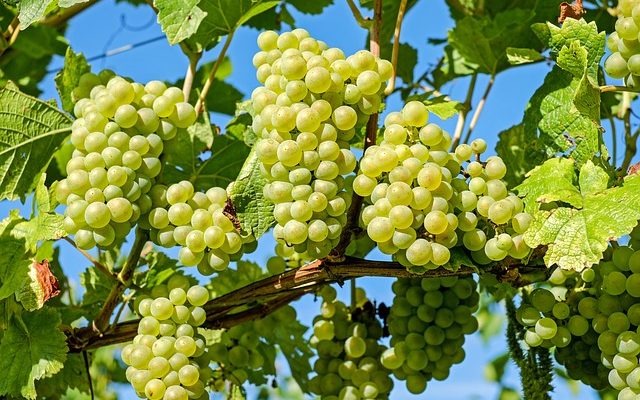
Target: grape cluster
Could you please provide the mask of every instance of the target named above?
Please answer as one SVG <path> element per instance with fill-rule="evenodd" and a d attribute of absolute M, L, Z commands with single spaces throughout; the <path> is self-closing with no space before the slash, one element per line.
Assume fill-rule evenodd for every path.
<path fill-rule="evenodd" d="M 312 258 L 325 257 L 336 243 L 346 222 L 346 211 L 349 207 L 351 197 L 345 191 L 344 175 L 352 173 L 356 166 L 356 158 L 349 148 L 349 140 L 354 137 L 357 127 L 363 125 L 370 115 L 379 111 L 384 82 L 391 76 L 392 67 L 389 62 L 377 58 L 367 51 L 360 51 L 347 58 L 339 48 L 328 48 L 326 44 L 311 38 L 303 28 L 279 34 L 272 31 L 262 32 L 258 38 L 259 51 L 254 57 L 258 81 L 264 85 L 254 90 L 251 97 L 254 115 L 252 128 L 259 138 L 256 147 L 262 173 L 270 182 L 264 188 L 265 197 L 275 203 L 274 215 L 277 222 L 274 232 L 276 239 L 294 246 L 297 253 L 306 253 Z"/>
<path fill-rule="evenodd" d="M 190 181 L 182 181 L 168 187 L 161 185 L 155 185 L 150 192 L 153 207 L 148 216 L 148 223 L 152 229 L 151 238 L 159 245 L 165 247 L 181 246 L 179 253 L 179 259 L 184 266 L 197 266 L 199 272 L 204 275 L 209 275 L 227 268 L 231 259 L 237 259 L 247 250 L 255 245 L 252 235 L 244 239 L 237 231 L 233 222 L 224 211 L 227 203 L 227 191 L 218 187 L 209 188 L 206 193 L 195 191 Z"/>
<path fill-rule="evenodd" d="M 386 348 L 378 342 L 384 332 L 382 326 L 376 317 L 375 307 L 366 299 L 365 291 L 359 290 L 357 296 L 358 308 L 351 312 L 345 304 L 336 299 L 336 290 L 327 285 L 320 293 L 323 299 L 320 315 L 314 319 L 313 334 L 310 344 L 317 349 L 318 358 L 314 365 L 315 376 L 309 382 L 309 389 L 325 400 L 352 399 L 388 399 L 393 384 L 388 371 L 380 362 L 379 357 Z"/>
<path fill-rule="evenodd" d="M 129 366 L 126 371 L 126 377 L 140 397 L 152 400 L 170 400 L 209 399 L 205 389 L 210 376 L 209 363 L 205 338 L 197 333 L 197 328 L 203 324 L 206 318 L 206 313 L 202 307 L 209 299 L 208 290 L 201 286 L 189 286 L 189 281 L 184 276 L 173 275 L 166 285 L 153 287 L 152 294 L 153 298 L 143 298 L 138 305 L 138 312 L 142 317 L 138 326 L 138 334 L 133 341 L 122 349 L 121 358 Z"/>
<path fill-rule="evenodd" d="M 393 283 L 394 300 L 387 321 L 389 331 L 391 335 L 390 348 L 384 351 L 381 357 L 382 365 L 391 370 L 397 379 L 405 380 L 408 391 L 415 394 L 424 393 L 428 381 L 432 379 L 443 380 L 447 378 L 452 366 L 462 362 L 466 356 L 463 347 L 466 335 L 474 333 L 478 328 L 478 323 L 473 313 L 478 309 L 479 295 L 476 290 L 476 282 L 470 277 L 454 277 L 436 278 L 400 278 Z"/>
<path fill-rule="evenodd" d="M 606 73 L 614 79 L 620 79 L 624 78 L 627 86 L 634 88 L 640 87 L 640 5 L 634 0 L 620 0 L 618 6 L 619 16 L 615 26 L 615 32 L 611 33 L 607 40 L 607 46 L 612 53 L 606 60 L 604 66 Z"/>
<path fill-rule="evenodd" d="M 428 110 L 422 102 L 409 101 L 400 112 L 392 112 L 385 119 L 384 139 L 379 145 L 368 147 L 361 161 L 359 173 L 353 182 L 354 192 L 366 198 L 368 204 L 361 213 L 361 219 L 370 238 L 376 242 L 383 253 L 390 254 L 403 265 L 419 272 L 446 264 L 450 258 L 450 248 L 461 245 L 472 251 L 475 260 L 482 264 L 503 259 L 508 255 L 514 258 L 524 258 L 530 250 L 523 240 L 522 234 L 530 224 L 531 216 L 523 211 L 523 202 L 515 194 L 509 194 L 505 183 L 501 180 L 506 172 L 506 166 L 499 157 L 490 157 L 483 163 L 478 160 L 487 147 L 483 140 L 475 140 L 471 145 L 461 144 L 451 153 L 447 152 L 452 142 L 450 135 L 435 124 L 428 124 Z"/>
<path fill-rule="evenodd" d="M 525 342 L 530 346 L 556 347 L 555 355 L 559 363 L 565 366 L 569 375 L 574 379 L 579 379 L 597 389 L 603 389 L 608 385 L 619 391 L 618 400 L 637 399 L 640 395 L 640 279 L 640 251 L 634 251 L 630 246 L 620 246 L 605 252 L 605 258 L 599 264 L 578 274 L 564 273 L 564 278 L 551 283 L 565 286 L 563 290 L 556 286 L 550 290 L 538 288 L 525 297 L 516 315 L 519 322 L 527 328 L 524 335 Z M 640 230 L 636 229 L 632 234 L 631 244 L 637 245 L 640 238 Z"/>
<path fill-rule="evenodd" d="M 67 177 L 58 183 L 56 192 L 59 202 L 66 205 L 64 227 L 69 234 L 74 234 L 76 244 L 84 250 L 97 246 L 104 248 L 125 237 L 139 218 L 151 209 L 152 203 L 149 193 L 161 171 L 160 157 L 165 141 L 175 137 L 178 129 L 187 127 L 195 121 L 196 115 L 194 108 L 184 101 L 183 93 L 179 88 L 169 87 L 159 81 L 151 81 L 145 85 L 130 82 L 106 70 L 97 75 L 88 73 L 81 76 L 78 87 L 73 90 L 75 102 L 74 113 L 77 118 L 72 125 L 71 143 L 74 147 L 73 156 L 66 166 Z"/>

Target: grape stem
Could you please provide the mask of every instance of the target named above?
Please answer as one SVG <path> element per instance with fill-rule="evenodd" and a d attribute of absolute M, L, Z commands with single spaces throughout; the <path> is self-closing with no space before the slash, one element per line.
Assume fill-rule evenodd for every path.
<path fill-rule="evenodd" d="M 398 61 L 399 46 L 399 42 L 400 34 L 405 13 L 407 5 L 408 0 L 401 0 L 399 7 L 394 33 L 394 40 L 392 50 L 391 62 L 393 66 L 392 71 L 392 75 L 384 92 L 384 93 L 387 96 L 394 92 L 395 87 L 397 74 L 396 69 Z"/>
<path fill-rule="evenodd" d="M 604 86 L 600 86 L 600 91 L 601 93 L 612 92 L 625 92 L 636 93 L 640 93 L 640 88 L 632 88 L 624 86 L 614 85 L 602 85 Z"/>
<path fill-rule="evenodd" d="M 630 93 L 624 93 L 623 103 L 624 111 L 623 119 L 625 131 L 625 156 L 620 168 L 620 173 L 625 176 L 633 158 L 637 152 L 637 141 L 640 134 L 640 128 L 633 133 L 632 134 L 630 120 L 631 110 L 629 106 L 630 102 Z"/>
<path fill-rule="evenodd" d="M 214 82 L 216 73 L 223 61 L 233 38 L 236 29 L 230 31 L 227 35 L 225 42 L 215 62 L 203 87 L 195 107 L 196 112 L 199 114 L 203 112 L 204 108 L 204 104 L 208 93 L 210 89 Z"/>
<path fill-rule="evenodd" d="M 474 93 L 478 75 L 477 71 L 472 74 L 466 96 L 465 100 L 462 104 L 462 108 L 458 114 L 458 118 L 455 129 L 451 147 L 452 152 L 459 145 L 464 127 L 466 123 L 466 119 L 469 112 L 472 108 L 472 103 L 473 93 Z"/>
<path fill-rule="evenodd" d="M 134 241 L 128 257 L 124 265 L 117 276 L 117 282 L 112 288 L 103 306 L 94 320 L 90 329 L 96 334 L 102 335 L 109 326 L 109 320 L 115 309 L 119 303 L 126 288 L 130 285 L 132 276 L 138 264 L 141 254 L 148 239 L 148 232 L 140 228 L 137 228 Z"/>
<path fill-rule="evenodd" d="M 471 137 L 472 133 L 475 128 L 486 103 L 487 99 L 494 84 L 496 76 L 492 75 L 486 87 L 482 97 L 478 103 L 475 110 L 469 125 L 469 127 L 465 136 L 463 143 L 468 143 Z"/>
<path fill-rule="evenodd" d="M 189 60 L 189 64 L 186 72 L 182 89 L 184 96 L 187 102 L 189 100 L 191 91 L 193 84 L 194 79 L 197 71 L 197 65 L 202 55 L 202 52 L 193 53 L 195 52 L 188 52 L 187 55 Z"/>
<path fill-rule="evenodd" d="M 117 276 L 113 274 L 111 270 L 97 259 L 90 254 L 86 251 L 78 247 L 74 240 L 67 236 L 61 238 L 70 244 L 79 252 L 89 261 L 100 271 L 108 277 L 112 279 L 117 280 Z"/>
<path fill-rule="evenodd" d="M 370 28 L 372 24 L 372 20 L 368 18 L 364 18 L 359 9 L 356 5 L 353 0 L 347 0 L 347 3 L 358 25 L 365 29 L 370 29 Z"/>
<path fill-rule="evenodd" d="M 346 280 L 359 277 L 427 277 L 468 276 L 478 271 L 475 267 L 462 266 L 455 271 L 441 267 L 437 269 L 427 271 L 421 275 L 412 274 L 403 266 L 396 262 L 384 261 L 372 261 L 347 256 L 341 261 L 334 262 L 327 259 L 317 260 L 300 267 L 257 281 L 212 300 L 203 306 L 208 315 L 204 327 L 217 329 L 232 327 L 247 321 L 263 317 L 308 293 L 313 293 L 322 286 L 333 283 L 342 283 Z M 137 333 L 138 319 L 117 324 L 105 332 L 96 331 L 93 327 L 73 328 L 69 327 L 65 328 L 69 348 L 73 353 L 132 340 Z M 489 267 L 484 272 L 494 274 L 498 281 L 508 283 L 515 287 L 530 285 L 535 279 L 546 279 L 551 270 L 542 265 L 522 265 L 520 261 L 508 258 Z M 544 254 L 544 247 L 534 251 L 533 257 L 538 261 Z"/>

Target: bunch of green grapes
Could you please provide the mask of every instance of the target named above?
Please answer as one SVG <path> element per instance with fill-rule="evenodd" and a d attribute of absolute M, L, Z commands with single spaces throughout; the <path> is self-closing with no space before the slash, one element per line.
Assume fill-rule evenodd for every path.
<path fill-rule="evenodd" d="M 436 278 L 400 278 L 393 283 L 394 299 L 387 321 L 391 336 L 390 347 L 381 356 L 382 365 L 391 370 L 397 379 L 405 380 L 408 391 L 417 395 L 425 391 L 428 381 L 432 379 L 445 380 L 448 376 L 452 366 L 462 362 L 466 356 L 463 347 L 465 336 L 474 333 L 478 328 L 478 323 L 473 313 L 478 309 L 479 295 L 476 290 L 476 283 L 472 277 L 454 277 Z"/>
<path fill-rule="evenodd" d="M 640 4 L 634 0 L 620 0 L 618 6 L 619 15 L 615 25 L 615 32 L 612 33 L 607 40 L 607 46 L 612 53 L 606 60 L 604 67 L 607 74 L 615 79 L 620 79 L 624 78 L 627 86 L 635 88 L 640 87 L 640 44 L 639 40 L 640 28 Z"/>
<path fill-rule="evenodd" d="M 155 286 L 152 291 L 152 298 L 143 298 L 138 305 L 138 312 L 142 317 L 138 326 L 138 335 L 134 338 L 133 343 L 125 346 L 121 353 L 122 360 L 129 366 L 126 371 L 126 377 L 140 397 L 152 400 L 170 400 L 205 399 L 209 398 L 205 388 L 210 377 L 209 360 L 205 338 L 197 333 L 197 329 L 205 322 L 206 312 L 202 307 L 209 299 L 209 294 L 206 288 L 199 286 L 189 286 L 189 281 L 183 276 L 176 275 L 169 279 L 167 286 Z"/>
<path fill-rule="evenodd" d="M 309 389 L 325 400 L 352 399 L 388 399 L 393 383 L 389 375 L 390 373 L 381 363 L 379 359 L 385 348 L 379 341 L 383 333 L 382 325 L 376 317 L 375 307 L 366 299 L 364 291 L 360 290 L 357 295 L 358 308 L 351 312 L 345 304 L 336 299 L 336 290 L 327 285 L 320 293 L 323 300 L 320 314 L 314 319 L 313 336 L 310 343 L 317 350 L 318 358 L 314 365 L 315 376 L 309 382 Z"/>
<path fill-rule="evenodd" d="M 224 391 L 226 382 L 231 382 L 239 387 L 247 381 L 250 373 L 260 370 L 265 367 L 265 359 L 263 354 L 269 354 L 269 345 L 259 339 L 262 337 L 271 336 L 278 325 L 296 319 L 296 310 L 288 304 L 264 318 L 246 322 L 226 330 L 221 330 L 219 335 L 214 335 L 215 341 L 208 343 L 209 355 L 212 363 L 214 379 L 212 385 L 218 391 Z M 272 365 L 268 368 L 276 368 Z"/>
<path fill-rule="evenodd" d="M 275 203 L 274 215 L 277 222 L 274 232 L 276 239 L 292 245 L 298 253 L 307 253 L 312 259 L 326 256 L 338 241 L 344 225 L 351 198 L 344 190 L 344 176 L 353 172 L 356 166 L 356 158 L 349 148 L 349 140 L 354 137 L 357 127 L 365 124 L 371 114 L 378 112 L 385 81 L 391 76 L 393 66 L 387 61 L 379 59 L 367 51 L 360 51 L 347 58 L 339 48 L 328 48 L 326 44 L 310 37 L 306 30 L 298 29 L 278 35 L 272 31 L 263 32 L 258 38 L 259 51 L 253 59 L 258 81 L 264 85 L 254 90 L 251 97 L 254 114 L 252 127 L 259 139 L 256 145 L 262 173 L 269 181 L 264 190 L 265 197 Z"/>
<path fill-rule="evenodd" d="M 640 253 L 627 246 L 619 246 L 606 252 L 603 261 L 578 275 L 566 274 L 575 282 L 552 282 L 569 288 L 567 292 L 557 290 L 553 293 L 549 290 L 538 288 L 525 298 L 517 313 L 518 322 L 527 327 L 523 340 L 530 346 L 555 347 L 557 361 L 565 367 L 570 377 L 581 380 L 597 389 L 603 389 L 608 385 L 619 391 L 618 400 L 636 399 L 640 394 L 640 369 L 638 357 L 640 353 Z M 640 237 L 640 230 L 636 229 L 632 234 L 631 243 L 637 244 Z"/>
<path fill-rule="evenodd" d="M 168 187 L 161 185 L 155 185 L 150 193 L 153 206 L 148 215 L 148 223 L 152 229 L 151 237 L 154 242 L 163 247 L 181 246 L 178 259 L 186 266 L 197 266 L 199 272 L 206 276 L 227 268 L 231 259 L 238 259 L 245 251 L 250 252 L 256 247 L 252 236 L 244 238 L 239 234 L 233 222 L 224 211 L 228 199 L 226 190 L 218 187 L 209 188 L 206 193 L 195 191 L 190 181 L 182 181 Z"/>
<path fill-rule="evenodd" d="M 58 183 L 56 192 L 59 202 L 66 205 L 64 227 L 69 234 L 74 234 L 76 244 L 84 250 L 97 246 L 104 248 L 125 237 L 139 218 L 151 209 L 152 203 L 149 193 L 161 171 L 160 157 L 165 141 L 174 137 L 179 129 L 188 127 L 196 120 L 195 108 L 184 101 L 183 93 L 179 88 L 169 87 L 159 81 L 151 81 L 145 85 L 130 82 L 106 70 L 97 75 L 88 73 L 81 76 L 78 87 L 73 90 L 75 102 L 74 113 L 77 118 L 72 125 L 71 141 L 74 147 L 73 155 L 66 167 L 67 177 Z"/>
<path fill-rule="evenodd" d="M 480 156 L 487 148 L 486 142 L 480 139 L 474 141 L 471 145 L 461 144 L 450 154 L 448 150 L 451 145 L 451 136 L 435 124 L 428 124 L 428 110 L 422 102 L 409 101 L 400 112 L 391 112 L 385 120 L 384 140 L 379 145 L 368 147 L 360 163 L 360 170 L 353 183 L 354 192 L 366 198 L 368 204 L 360 215 L 369 237 L 377 243 L 381 251 L 392 256 L 402 264 L 419 272 L 446 264 L 450 258 L 450 249 L 458 245 L 467 247 L 478 263 L 501 260 L 508 256 L 515 258 L 524 258 L 530 250 L 523 240 L 522 234 L 530 224 L 531 216 L 523 211 L 523 202 L 515 195 L 509 193 L 503 180 L 507 167 L 499 157 L 490 157 L 484 162 L 480 162 Z"/>

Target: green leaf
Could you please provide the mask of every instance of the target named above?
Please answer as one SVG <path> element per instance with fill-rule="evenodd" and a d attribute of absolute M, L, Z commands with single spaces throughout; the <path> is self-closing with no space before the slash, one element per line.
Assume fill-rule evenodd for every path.
<path fill-rule="evenodd" d="M 243 140 L 247 146 L 253 146 L 256 142 L 258 138 L 252 128 L 252 116 L 248 113 L 240 113 L 233 118 L 227 125 L 225 128 L 226 135 L 232 136 L 240 140 Z"/>
<path fill-rule="evenodd" d="M 202 118 L 188 128 L 179 130 L 175 138 L 164 145 L 164 158 L 165 164 L 163 168 L 162 181 L 166 183 L 176 183 L 182 180 L 191 180 L 196 178 L 198 174 L 198 169 L 201 163 L 199 158 L 202 153 L 211 148 L 213 141 L 213 131 L 207 113 L 203 113 Z"/>
<path fill-rule="evenodd" d="M 26 313 L 13 317 L 0 343 L 0 353 L 4 356 L 0 357 L 0 394 L 25 397 L 29 399 L 36 399 L 35 381 L 52 376 L 63 368 L 67 353 L 66 336 L 58 329 L 61 321 L 58 313 L 50 309 L 44 309 L 36 312 Z"/>
<path fill-rule="evenodd" d="M 35 181 L 49 164 L 53 154 L 70 132 L 70 121 L 68 117 L 49 104 L 20 92 L 12 85 L 8 85 L 0 90 L 0 200 L 22 198 L 33 188 Z"/>
<path fill-rule="evenodd" d="M 154 0 L 154 4 L 158 11 L 158 22 L 161 26 L 162 30 L 167 36 L 170 45 L 174 45 L 194 35 L 201 23 L 208 14 L 198 6 L 201 0 L 188 0 L 184 1 L 166 0 Z"/>
<path fill-rule="evenodd" d="M 567 46 L 563 46 L 558 54 L 556 62 L 559 67 L 569 72 L 576 77 L 581 77 L 588 65 L 587 59 L 588 53 L 587 49 L 581 45 L 579 41 L 573 41 Z"/>
<path fill-rule="evenodd" d="M 543 158 L 542 154 L 538 151 L 532 151 L 530 150 L 537 147 L 536 141 L 530 141 L 525 134 L 523 124 L 518 124 L 499 133 L 499 140 L 496 146 L 496 152 L 504 161 L 509 167 L 505 176 L 503 179 L 507 182 L 509 187 L 514 187 L 522 182 L 527 172 L 542 162 Z"/>
<path fill-rule="evenodd" d="M 61 371 L 51 377 L 36 382 L 36 388 L 38 395 L 42 398 L 57 398 L 61 394 L 73 389 L 78 390 L 78 395 L 82 392 L 89 393 L 88 377 L 86 371 L 82 354 L 69 353 Z M 91 396 L 87 396 L 86 399 L 89 400 Z"/>
<path fill-rule="evenodd" d="M 85 56 L 81 53 L 74 53 L 70 46 L 68 47 L 65 56 L 64 67 L 55 75 L 56 88 L 60 96 L 62 103 L 62 108 L 69 113 L 73 112 L 74 103 L 72 99 L 72 91 L 78 84 L 81 75 L 91 71 L 91 67 L 87 62 Z"/>
<path fill-rule="evenodd" d="M 457 114 L 462 108 L 461 103 L 456 101 L 450 100 L 446 100 L 444 95 L 424 101 L 428 111 L 438 116 L 440 119 L 445 120 L 450 118 Z"/>
<path fill-rule="evenodd" d="M 84 314 L 89 320 L 96 316 L 110 292 L 113 286 L 114 281 L 108 278 L 105 274 L 98 270 L 93 265 L 80 274 L 80 283 L 85 289 L 82 299 L 82 305 L 85 312 Z"/>
<path fill-rule="evenodd" d="M 51 195 L 45 184 L 46 180 L 46 174 L 42 174 L 36 186 L 35 191 L 35 205 L 38 213 L 47 213 L 51 211 L 56 206 L 52 207 L 52 200 Z M 55 203 L 55 196 L 53 199 Z"/>
<path fill-rule="evenodd" d="M 312 1 L 306 0 L 285 0 L 286 3 L 291 5 L 301 12 L 305 14 L 321 14 L 325 8 L 333 4 L 335 2 L 332 0 L 316 0 Z"/>
<path fill-rule="evenodd" d="M 273 212 L 274 205 L 264 197 L 263 192 L 264 186 L 267 182 L 260 172 L 259 161 L 255 149 L 252 149 L 236 179 L 227 189 L 243 230 L 254 235 L 257 239 L 275 223 Z"/>
<path fill-rule="evenodd" d="M 30 25 L 35 22 L 41 19 L 46 13 L 47 9 L 52 2 L 52 0 L 21 0 L 18 4 L 18 16 L 20 23 L 20 29 L 24 30 Z"/>
<path fill-rule="evenodd" d="M 521 48 L 507 47 L 506 50 L 507 61 L 512 65 L 518 65 L 530 63 L 540 61 L 544 59 L 542 55 L 539 51 L 529 48 Z"/>
<path fill-rule="evenodd" d="M 201 10 L 208 15 L 202 20 L 196 32 L 188 41 L 191 48 L 195 50 L 208 49 L 218 41 L 221 36 L 224 36 L 234 31 L 240 26 L 255 16 L 272 8 L 279 4 L 279 0 L 262 1 L 260 0 L 201 0 L 198 4 Z"/>
<path fill-rule="evenodd" d="M 82 3 L 85 3 L 91 0 L 58 0 L 58 6 L 62 8 L 68 8 L 74 5 Z"/>
<path fill-rule="evenodd" d="M 605 32 L 598 32 L 598 28 L 594 22 L 588 22 L 583 19 L 577 20 L 569 18 L 559 27 L 547 22 L 545 26 L 537 26 L 536 33 L 542 41 L 546 40 L 548 47 L 552 50 L 552 54 L 559 54 L 563 47 L 569 45 L 572 41 L 577 41 L 587 49 L 587 66 L 592 67 L 598 64 L 604 53 L 606 36 Z"/>
<path fill-rule="evenodd" d="M 553 201 L 561 201 L 572 205 L 576 207 L 582 207 L 582 197 L 580 192 L 576 186 L 577 180 L 574 161 L 570 159 L 560 158 L 553 158 L 536 167 L 528 173 L 525 181 L 520 185 L 514 188 L 518 192 L 520 196 L 524 196 L 525 208 L 527 212 L 533 212 L 537 210 L 539 203 Z"/>
<path fill-rule="evenodd" d="M 28 249 L 35 251 L 39 241 L 56 240 L 68 235 L 63 226 L 64 216 L 56 213 L 40 213 L 30 220 L 18 223 L 13 229 L 12 234 L 16 237 L 24 239 Z"/>
<path fill-rule="evenodd" d="M 230 182 L 234 180 L 241 170 L 244 162 L 250 151 L 249 147 L 242 141 L 228 135 L 220 135 L 215 138 L 211 151 L 211 156 L 199 165 L 193 182 L 197 189 L 207 189 L 214 186 L 226 188 Z"/>
<path fill-rule="evenodd" d="M 23 282 L 27 279 L 31 262 L 26 256 L 27 251 L 25 244 L 25 240 L 3 234 L 0 238 L 0 246 L 3 250 L 0 260 L 0 300 L 8 297 L 14 294 L 21 286 Z"/>
<path fill-rule="evenodd" d="M 410 45 L 406 43 L 400 43 L 398 51 L 398 59 L 401 60 L 398 64 L 396 70 L 397 77 L 399 77 L 404 83 L 412 83 L 414 79 L 414 69 L 418 60 L 418 51 Z M 381 46 L 381 57 L 388 60 L 391 60 L 392 50 L 392 43 L 390 42 Z"/>
<path fill-rule="evenodd" d="M 584 187 L 582 209 L 563 207 L 537 211 L 530 227 L 524 236 L 527 244 L 534 248 L 540 245 L 547 245 L 547 249 L 544 259 L 547 266 L 557 265 L 564 269 L 580 271 L 598 262 L 609 242 L 629 233 L 640 218 L 640 176 L 635 175 L 629 176 L 625 179 L 623 186 L 601 190 L 605 177 L 599 167 L 587 162 L 580 170 L 580 182 Z"/>

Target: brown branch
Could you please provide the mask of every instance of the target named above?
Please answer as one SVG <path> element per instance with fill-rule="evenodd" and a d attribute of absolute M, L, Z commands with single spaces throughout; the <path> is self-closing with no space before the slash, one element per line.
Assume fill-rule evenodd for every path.
<path fill-rule="evenodd" d="M 203 87 L 195 107 L 197 113 L 200 114 L 204 109 L 204 104 L 208 93 L 215 79 L 216 72 L 222 63 L 233 38 L 235 31 L 236 30 L 232 30 L 227 36 L 224 44 L 215 62 Z"/>
<path fill-rule="evenodd" d="M 129 285 L 134 271 L 137 266 L 142 251 L 148 239 L 148 232 L 142 229 L 138 228 L 136 232 L 135 239 L 129 255 L 123 267 L 117 276 L 118 282 L 112 288 L 100 311 L 94 320 L 90 329 L 99 334 L 103 333 L 108 328 L 110 318 L 121 299 L 123 293 Z"/>
<path fill-rule="evenodd" d="M 107 276 L 112 279 L 116 280 L 117 278 L 108 267 L 103 264 L 86 251 L 78 247 L 74 240 L 67 236 L 61 238 L 70 244 L 88 260 L 100 271 Z"/>
<path fill-rule="evenodd" d="M 399 41 L 402 24 L 407 5 L 408 0 L 401 0 L 399 7 L 398 12 L 394 34 L 394 40 L 392 49 L 392 53 L 391 62 L 393 66 L 392 72 L 392 76 L 384 92 L 387 96 L 394 92 L 395 87 L 397 74 L 396 71 L 398 61 L 399 45 Z"/>
<path fill-rule="evenodd" d="M 264 317 L 278 308 L 295 300 L 307 293 L 315 292 L 319 287 L 333 283 L 342 283 L 349 279 L 361 277 L 430 277 L 467 276 L 476 272 L 475 268 L 463 266 L 455 271 L 443 268 L 430 270 L 421 275 L 413 274 L 397 262 L 364 260 L 347 256 L 343 261 L 317 260 L 298 268 L 254 282 L 210 301 L 204 307 L 207 313 L 207 321 L 204 327 L 215 328 L 228 328 L 256 318 Z M 138 321 L 134 320 L 118 324 L 114 328 L 103 333 L 97 332 L 91 327 L 66 329 L 70 351 L 76 352 L 129 341 L 136 335 Z M 545 266 L 522 266 L 519 261 L 508 258 L 482 271 L 495 275 L 498 281 L 509 283 L 518 288 L 535 282 L 527 275 L 532 273 L 540 279 L 545 279 L 549 270 Z M 540 259 L 544 253 L 543 249 L 532 254 L 534 259 Z"/>
<path fill-rule="evenodd" d="M 600 86 L 600 91 L 601 93 L 612 92 L 625 92 L 636 93 L 640 93 L 640 88 L 633 88 L 625 86 L 611 85 L 602 85 L 604 86 Z"/>
<path fill-rule="evenodd" d="M 463 143 L 468 143 L 470 139 L 472 133 L 477 123 L 486 103 L 489 94 L 492 88 L 495 81 L 495 76 L 492 75 L 488 83 L 481 99 L 478 103 L 475 110 L 473 115 L 468 129 L 464 139 Z"/>
<path fill-rule="evenodd" d="M 474 72 L 471 77 L 465 100 L 462 105 L 462 109 L 460 111 L 458 115 L 457 123 L 455 129 L 451 147 L 452 151 L 459 145 L 466 121 L 467 116 L 472 107 L 472 102 L 473 94 L 475 90 L 478 74 L 477 72 Z"/>
<path fill-rule="evenodd" d="M 84 3 L 80 3 L 65 9 L 63 9 L 57 13 L 49 16 L 44 19 L 41 23 L 45 25 L 53 27 L 57 27 L 63 24 L 78 14 L 97 3 L 99 0 L 90 0 Z"/>

